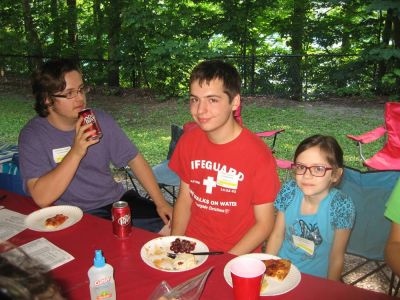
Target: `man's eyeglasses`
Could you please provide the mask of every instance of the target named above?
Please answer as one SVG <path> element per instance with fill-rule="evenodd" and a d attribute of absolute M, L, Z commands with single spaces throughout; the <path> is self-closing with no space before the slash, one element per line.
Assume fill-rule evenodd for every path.
<path fill-rule="evenodd" d="M 85 94 L 89 92 L 90 91 L 90 87 L 88 86 L 83 86 L 76 90 L 70 90 L 64 94 L 54 94 L 51 96 L 56 97 L 70 99 L 74 98 L 78 96 L 78 94 Z"/>
<path fill-rule="evenodd" d="M 294 163 L 293 165 L 292 163 L 292 168 L 293 172 L 297 175 L 303 175 L 305 174 L 307 170 L 309 170 L 312 176 L 318 177 L 322 177 L 325 176 L 326 172 L 326 171 L 331 170 L 334 168 L 318 165 L 308 167 L 302 164 L 298 163 Z"/>

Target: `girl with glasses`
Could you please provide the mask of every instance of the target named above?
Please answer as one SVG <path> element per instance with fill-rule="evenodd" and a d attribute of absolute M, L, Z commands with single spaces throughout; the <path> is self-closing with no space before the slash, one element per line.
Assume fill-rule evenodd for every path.
<path fill-rule="evenodd" d="M 267 253 L 288 259 L 299 268 L 301 272 L 334 280 L 340 280 L 344 261 L 344 255 L 346 247 L 355 218 L 355 208 L 351 199 L 336 188 L 343 173 L 343 151 L 335 139 L 331 136 L 315 135 L 302 141 L 298 146 L 294 155 L 294 162 L 292 166 L 294 179 L 284 184 L 278 195 L 274 205 L 277 210 L 276 221 L 266 248 Z"/>

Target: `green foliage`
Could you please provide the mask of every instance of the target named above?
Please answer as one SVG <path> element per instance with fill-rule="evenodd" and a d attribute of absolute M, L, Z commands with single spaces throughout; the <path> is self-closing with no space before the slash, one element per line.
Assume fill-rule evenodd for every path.
<path fill-rule="evenodd" d="M 398 0 L 372 0 L 370 5 L 366 8 L 369 10 L 386 10 L 391 8 L 394 9 L 399 9 L 400 11 L 400 4 Z"/>
<path fill-rule="evenodd" d="M 235 1 L 209 0 L 148 0 L 118 1 L 121 11 L 119 15 L 113 4 L 118 3 L 110 0 L 76 1 L 77 24 L 71 24 L 70 11 L 65 1 L 30 1 L 31 16 L 24 15 L 23 2 L 3 0 L 0 5 L 0 69 L 9 73 L 29 76 L 34 66 L 31 57 L 15 57 L 10 55 L 28 56 L 38 54 L 37 46 L 30 42 L 25 22 L 26 17 L 31 17 L 33 23 L 32 30 L 38 35 L 40 48 L 46 58 L 70 56 L 73 52 L 69 28 L 77 28 L 77 53 L 88 82 L 97 85 L 107 85 L 109 81 L 110 58 L 115 59 L 119 65 L 119 82 L 122 87 L 151 88 L 166 97 L 185 95 L 189 72 L 199 61 L 208 58 L 223 57 L 235 64 L 243 77 L 244 91 L 250 94 L 270 94 L 290 96 L 293 90 L 303 88 L 304 94 L 318 96 L 331 89 L 353 94 L 355 85 L 375 91 L 381 82 L 387 91 L 399 91 L 398 85 L 393 80 L 397 66 L 390 60 L 399 59 L 399 50 L 395 49 L 393 40 L 389 45 L 382 45 L 383 29 L 388 8 L 398 13 L 399 1 L 327 0 L 257 0 Z M 293 53 L 303 53 L 307 55 L 324 55 L 325 61 L 316 59 L 312 63 L 292 57 L 268 59 L 272 56 L 278 57 Z M 113 15 L 120 16 L 121 25 L 118 42 L 110 43 L 110 33 L 114 33 Z M 383 73 L 377 81 L 375 71 L 380 63 L 386 64 Z M 399 34 L 396 26 L 392 26 L 391 40 Z M 301 19 L 295 7 L 304 13 Z M 337 54 L 353 56 L 341 59 Z"/>
<path fill-rule="evenodd" d="M 394 49 L 388 48 L 374 48 L 370 50 L 369 51 L 366 57 L 368 59 L 375 60 L 377 61 L 384 60 L 386 61 L 392 59 L 400 59 L 400 49 L 398 49 L 392 48 Z"/>

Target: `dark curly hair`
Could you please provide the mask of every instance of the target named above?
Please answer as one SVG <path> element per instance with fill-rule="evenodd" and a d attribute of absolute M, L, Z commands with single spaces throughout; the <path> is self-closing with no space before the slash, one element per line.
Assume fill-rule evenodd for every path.
<path fill-rule="evenodd" d="M 58 285 L 51 276 L 46 267 L 27 255 L 23 251 L 16 247 L 15 249 L 5 253 L 0 253 L 0 299 L 9 300 L 30 300 L 34 299 L 38 300 L 57 299 L 65 299 L 62 295 Z"/>
<path fill-rule="evenodd" d="M 32 91 L 35 98 L 35 105 L 34 107 L 38 115 L 42 117 L 46 117 L 49 115 L 48 108 L 53 105 L 54 101 L 52 96 L 56 93 L 64 90 L 66 86 L 65 78 L 65 74 L 72 71 L 77 71 L 81 73 L 79 66 L 75 62 L 71 60 L 65 59 L 59 59 L 55 60 L 51 60 L 43 64 L 40 69 L 35 72 L 32 77 Z M 46 99 L 49 99 L 49 103 L 46 103 Z"/>

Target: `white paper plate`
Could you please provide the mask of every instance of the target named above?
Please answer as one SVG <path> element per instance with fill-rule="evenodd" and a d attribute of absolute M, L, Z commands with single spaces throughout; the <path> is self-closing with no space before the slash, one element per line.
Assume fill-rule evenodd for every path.
<path fill-rule="evenodd" d="M 78 207 L 74 206 L 62 205 L 57 206 L 53 206 L 41 209 L 34 212 L 27 216 L 25 220 L 25 225 L 30 229 L 35 231 L 46 232 L 58 231 L 69 227 L 80 221 L 83 215 L 82 210 Z M 69 218 L 61 225 L 55 228 L 47 228 L 45 225 L 46 218 L 47 219 L 55 216 L 57 214 L 63 214 Z"/>
<path fill-rule="evenodd" d="M 271 278 L 267 278 L 268 285 L 265 290 L 260 292 L 260 296 L 270 296 L 283 294 L 293 289 L 300 283 L 301 279 L 301 273 L 293 263 L 289 272 L 285 279 L 281 281 Z M 227 283 L 232 287 L 232 280 L 231 276 L 230 267 L 233 261 L 239 258 L 237 257 L 228 262 L 225 266 L 224 271 L 224 277 Z M 262 260 L 271 259 L 279 259 L 279 257 L 268 254 L 262 253 L 253 253 L 244 255 L 242 255 Z"/>
<path fill-rule="evenodd" d="M 202 242 L 196 239 L 184 236 L 166 236 L 154 239 L 146 243 L 141 249 L 140 255 L 142 259 L 146 264 L 155 269 L 167 272 L 180 272 L 190 270 L 195 268 L 203 264 L 207 259 L 209 255 L 202 255 L 194 256 L 196 262 L 193 266 L 183 269 L 176 269 L 173 264 L 174 260 L 167 257 L 168 252 L 174 253 L 170 249 L 171 243 L 177 238 L 184 239 L 196 243 L 195 248 L 192 252 L 208 252 L 209 250 L 207 246 Z M 162 267 L 160 267 L 160 260 L 162 260 Z"/>

